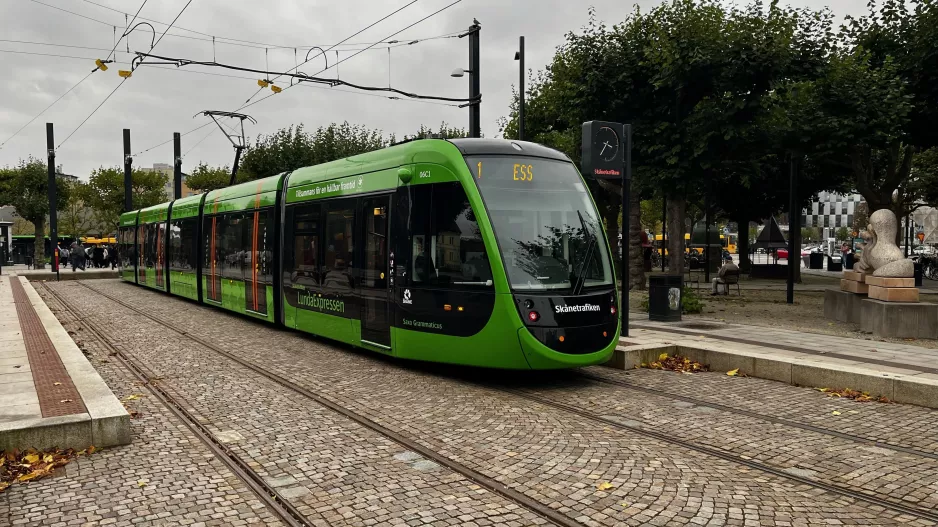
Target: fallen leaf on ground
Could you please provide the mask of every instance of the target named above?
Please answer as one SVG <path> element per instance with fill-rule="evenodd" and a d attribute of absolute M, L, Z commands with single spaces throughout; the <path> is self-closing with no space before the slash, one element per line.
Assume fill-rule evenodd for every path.
<path fill-rule="evenodd" d="M 626 502 L 622 502 L 619 504 L 623 507 L 629 507 L 629 504 Z"/>
<path fill-rule="evenodd" d="M 73 400 L 71 399 L 64 399 L 59 401 L 61 402 L 59 403 L 64 403 L 73 402 Z"/>
<path fill-rule="evenodd" d="M 146 486 L 146 482 L 142 480 L 141 480 L 137 482 L 139 488 L 140 487 L 144 487 Z"/>
<path fill-rule="evenodd" d="M 731 370 L 726 373 L 727 376 L 735 376 L 738 374 L 739 370 L 739 368 L 738 368 Z"/>
<path fill-rule="evenodd" d="M 819 388 L 819 391 L 826 393 L 830 397 L 835 397 L 849 399 L 859 402 L 870 402 L 872 401 L 886 403 L 890 402 L 889 399 L 884 396 L 872 396 L 867 392 L 862 392 L 858 390 L 854 390 L 849 388 L 837 389 Z"/>
<path fill-rule="evenodd" d="M 51 450 L 44 452 L 38 452 L 32 449 L 22 453 L 15 449 L 0 453 L 0 478 L 0 492 L 2 492 L 14 482 L 20 482 L 24 483 L 50 475 L 55 469 L 66 464 L 77 455 L 73 449 L 61 450 Z"/>
<path fill-rule="evenodd" d="M 837 415 L 841 415 L 841 412 L 834 410 L 836 411 L 832 411 L 832 415 L 837 416 Z"/>
<path fill-rule="evenodd" d="M 597 485 L 598 490 L 603 491 L 605 491 L 610 489 L 614 487 L 614 485 L 608 482 L 602 482 Z"/>
<path fill-rule="evenodd" d="M 659 356 L 657 361 L 651 363 L 647 367 L 653 370 L 668 370 L 683 373 L 694 373 L 700 371 L 707 371 L 707 367 L 700 363 L 678 355 L 669 358 L 667 353 L 663 353 Z M 642 363 L 642 367 L 645 368 L 645 363 Z"/>
<path fill-rule="evenodd" d="M 63 383 L 59 382 L 56 382 L 52 384 L 55 386 L 59 386 Z"/>

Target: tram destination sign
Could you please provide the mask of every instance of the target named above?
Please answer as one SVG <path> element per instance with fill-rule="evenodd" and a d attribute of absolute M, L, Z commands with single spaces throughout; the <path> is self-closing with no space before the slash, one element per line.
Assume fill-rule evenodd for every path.
<path fill-rule="evenodd" d="M 627 136 L 625 124 L 602 121 L 589 121 L 582 124 L 581 171 L 585 176 L 597 179 L 623 179 L 625 172 L 625 152 L 629 146 L 627 142 L 631 139 Z"/>

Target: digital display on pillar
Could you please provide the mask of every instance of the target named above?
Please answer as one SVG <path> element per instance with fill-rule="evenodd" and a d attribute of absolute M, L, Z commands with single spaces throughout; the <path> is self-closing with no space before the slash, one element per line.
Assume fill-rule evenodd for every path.
<path fill-rule="evenodd" d="M 585 176 L 601 179 L 620 179 L 624 177 L 625 152 L 629 139 L 625 133 L 625 124 L 601 121 L 589 121 L 582 124 L 581 170 Z"/>

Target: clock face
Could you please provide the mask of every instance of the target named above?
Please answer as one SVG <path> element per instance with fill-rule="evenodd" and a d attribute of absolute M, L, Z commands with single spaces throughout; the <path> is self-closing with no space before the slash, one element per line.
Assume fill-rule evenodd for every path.
<path fill-rule="evenodd" d="M 604 161 L 609 162 L 613 161 L 616 157 L 620 147 L 620 140 L 618 134 L 611 128 L 607 126 L 603 126 L 597 130 L 594 141 L 594 147 Z"/>

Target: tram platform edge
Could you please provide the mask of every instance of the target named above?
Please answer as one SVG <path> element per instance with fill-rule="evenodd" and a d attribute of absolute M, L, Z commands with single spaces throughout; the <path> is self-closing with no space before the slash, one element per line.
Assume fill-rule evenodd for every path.
<path fill-rule="evenodd" d="M 647 321 L 632 320 L 633 333 L 627 338 L 623 337 L 613 356 L 604 366 L 629 370 L 656 361 L 662 353 L 677 354 L 708 366 L 711 372 L 727 372 L 738 369 L 738 375 L 777 381 L 798 386 L 835 389 L 849 388 L 884 397 L 893 402 L 909 404 L 938 409 L 938 369 L 931 366 L 938 354 L 935 350 L 915 346 L 818 335 L 806 335 L 774 328 L 760 328 L 761 336 L 752 337 L 758 333 L 745 331 L 739 324 L 714 324 L 712 328 L 699 330 Z M 744 339 L 733 334 L 750 335 Z"/>
<path fill-rule="evenodd" d="M 75 342 L 25 277 L 4 275 L 0 279 L 0 404 L 0 450 L 66 448 L 83 449 L 89 446 L 102 447 L 126 444 L 131 441 L 130 416 Z"/>

